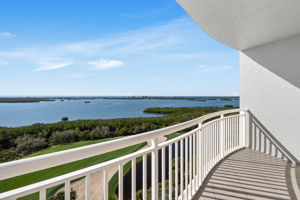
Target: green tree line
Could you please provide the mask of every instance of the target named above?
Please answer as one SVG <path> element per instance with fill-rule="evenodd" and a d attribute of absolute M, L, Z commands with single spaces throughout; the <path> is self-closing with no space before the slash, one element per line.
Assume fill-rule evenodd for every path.
<path fill-rule="evenodd" d="M 169 107 L 165 108 L 148 108 L 143 111 L 147 113 L 153 113 L 164 114 L 164 116 L 144 118 L 131 118 L 96 120 L 87 120 L 65 121 L 49 124 L 35 124 L 30 126 L 18 127 L 14 128 L 0 127 L 0 162 L 4 162 L 21 158 L 30 154 L 55 145 L 80 141 L 93 140 L 122 136 L 132 135 L 161 128 L 189 120 L 203 115 L 221 110 L 231 108 L 227 106 L 222 108 L 216 107 L 187 107 L 173 108 Z"/>

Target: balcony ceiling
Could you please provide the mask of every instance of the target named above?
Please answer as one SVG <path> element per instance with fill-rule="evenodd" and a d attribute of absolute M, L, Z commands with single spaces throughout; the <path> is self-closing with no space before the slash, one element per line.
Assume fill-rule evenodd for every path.
<path fill-rule="evenodd" d="M 300 0 L 177 0 L 178 2 L 197 23 L 212 37 L 230 47 L 240 50 L 242 50 L 287 37 L 298 34 L 300 33 Z"/>

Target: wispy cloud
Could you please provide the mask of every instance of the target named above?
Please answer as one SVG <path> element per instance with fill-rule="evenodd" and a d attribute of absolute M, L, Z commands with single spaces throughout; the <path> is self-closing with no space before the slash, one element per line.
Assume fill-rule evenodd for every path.
<path fill-rule="evenodd" d="M 46 64 L 40 67 L 35 69 L 35 71 L 47 71 L 56 69 L 63 68 L 72 64 L 73 63 L 64 62 L 66 63 L 58 63 Z"/>
<path fill-rule="evenodd" d="M 94 66 L 94 69 L 101 70 L 109 69 L 113 68 L 117 68 L 123 66 L 124 64 L 124 62 L 120 60 L 108 59 L 100 59 L 98 60 L 92 61 L 88 61 L 87 63 Z"/>
<path fill-rule="evenodd" d="M 16 35 L 9 32 L 0 32 L 0 40 L 2 39 L 9 38 L 17 36 Z"/>
<path fill-rule="evenodd" d="M 198 67 L 197 73 L 198 75 L 207 73 L 216 72 L 224 72 L 232 69 L 232 66 L 228 65 L 216 66 L 202 65 Z"/>
<path fill-rule="evenodd" d="M 206 59 L 223 60 L 224 54 L 221 50 L 210 50 L 206 48 L 199 48 L 209 43 L 209 39 L 201 34 L 201 31 L 196 24 L 186 17 L 178 17 L 180 18 L 144 28 L 107 36 L 100 39 L 66 43 L 53 45 L 42 45 L 37 47 L 17 48 L 10 50 L 0 50 L 0 56 L 9 61 L 16 60 L 39 66 L 35 71 L 51 70 L 61 68 L 70 65 L 70 60 L 73 67 L 79 67 L 82 71 L 86 71 L 92 64 L 95 69 L 103 70 L 106 69 L 119 67 L 123 66 L 125 61 L 128 66 L 138 65 L 145 66 L 152 62 L 166 61 L 169 60 L 179 65 L 181 61 L 183 66 L 185 62 L 198 62 Z M 212 71 L 210 70 L 200 69 L 200 72 Z M 99 59 L 99 57 L 106 58 L 114 58 L 112 59 Z M 116 54 L 118 57 L 116 60 Z"/>

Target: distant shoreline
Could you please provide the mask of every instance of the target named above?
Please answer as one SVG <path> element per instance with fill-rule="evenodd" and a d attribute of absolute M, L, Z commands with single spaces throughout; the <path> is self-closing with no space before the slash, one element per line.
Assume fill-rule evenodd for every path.
<path fill-rule="evenodd" d="M 68 97 L 62 97 L 59 96 L 55 97 L 0 97 L 0 103 L 35 103 L 47 101 L 52 101 L 61 100 L 61 101 L 68 100 L 83 100 L 104 99 L 114 99 L 119 100 L 117 99 L 123 100 L 121 99 L 128 100 L 133 100 L 150 99 L 171 100 L 185 100 L 198 101 L 217 100 L 230 101 L 234 99 L 239 99 L 239 97 L 237 96 L 92 96 L 94 97 L 90 96 Z"/>

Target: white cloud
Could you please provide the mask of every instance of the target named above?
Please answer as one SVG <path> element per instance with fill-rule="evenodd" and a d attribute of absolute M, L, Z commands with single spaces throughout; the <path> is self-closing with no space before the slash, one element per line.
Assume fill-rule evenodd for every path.
<path fill-rule="evenodd" d="M 71 65 L 71 63 L 66 62 L 64 63 L 55 63 L 42 65 L 41 67 L 35 69 L 35 71 L 45 71 L 57 69 L 66 67 L 67 66 Z"/>
<path fill-rule="evenodd" d="M 9 32 L 0 32 L 0 39 L 8 38 L 13 37 L 17 36 L 16 35 Z"/>
<path fill-rule="evenodd" d="M 94 40 L 90 40 L 52 45 L 46 45 L 22 47 L 9 50 L 0 50 L 0 57 L 9 60 L 16 60 L 28 63 L 28 67 L 36 65 L 41 66 L 36 71 L 56 69 L 66 66 L 65 64 L 71 62 L 74 67 L 80 67 L 85 70 L 92 66 L 96 69 L 102 70 L 112 68 L 120 67 L 124 65 L 124 59 L 127 65 L 132 67 L 137 66 L 158 65 L 168 65 L 172 62 L 177 65 L 184 66 L 186 62 L 191 66 L 197 66 L 198 61 L 205 63 L 215 62 L 216 58 L 219 62 L 226 62 L 228 51 L 220 50 L 208 50 L 205 46 L 210 43 L 210 39 L 205 36 L 196 24 L 186 17 L 180 17 L 180 18 L 156 25 L 144 28 L 116 34 Z M 103 58 L 115 58 L 116 54 L 119 59 L 98 59 L 100 55 Z"/>
<path fill-rule="evenodd" d="M 198 67 L 197 75 L 202 74 L 214 72 L 224 72 L 229 70 L 232 69 L 232 66 L 228 65 L 216 66 L 202 65 Z"/>
<path fill-rule="evenodd" d="M 191 20 L 185 17 L 184 17 L 164 23 L 158 25 L 126 32 L 109 36 L 108 37 L 95 40 L 91 40 L 61 44 L 57 45 L 25 48 L 17 48 L 13 50 L 5 51 L 0 51 L 0 57 L 23 59 L 35 64 L 39 64 L 41 60 L 46 60 L 52 57 L 56 57 L 62 60 L 69 60 L 75 57 L 79 63 L 85 63 L 92 59 L 96 59 L 100 55 L 107 57 L 118 55 L 126 56 L 131 55 L 137 57 L 140 55 L 171 55 L 186 57 L 195 52 L 190 48 L 190 44 L 194 44 L 196 40 L 199 41 L 200 30 Z M 10 33 L 0 33 L 4 36 L 14 36 Z"/>
<path fill-rule="evenodd" d="M 94 69 L 103 70 L 112 68 L 116 68 L 120 67 L 124 65 L 124 62 L 120 60 L 106 59 L 100 59 L 98 60 L 86 62 L 89 64 L 94 66 Z"/>

